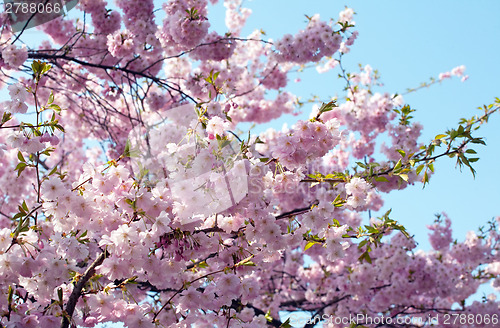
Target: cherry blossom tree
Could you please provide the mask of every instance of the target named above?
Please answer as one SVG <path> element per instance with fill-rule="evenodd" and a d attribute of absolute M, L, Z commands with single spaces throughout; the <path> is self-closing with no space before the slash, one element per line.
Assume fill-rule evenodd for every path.
<path fill-rule="evenodd" d="M 362 214 L 382 208 L 383 194 L 415 184 L 427 185 L 434 171 L 433 162 L 450 157 L 475 174 L 473 166 L 478 159 L 473 147 L 484 143 L 477 130 L 500 108 L 500 99 L 484 107 L 480 114 L 462 120 L 456 128 L 437 134 L 433 140 L 420 141 L 422 126 L 412 118 L 413 110 L 400 95 L 379 91 L 377 73 L 368 65 L 352 73 L 342 64 L 357 36 L 352 9 L 346 8 L 334 19 L 326 21 L 314 14 L 300 31 L 270 41 L 258 30 L 247 36 L 239 35 L 251 11 L 242 7 L 241 0 L 225 0 L 227 33 L 220 35 L 210 29 L 206 0 L 172 0 L 155 9 L 153 0 L 118 0 L 113 4 L 98 0 L 80 0 L 75 10 L 80 19 L 61 16 L 39 26 L 47 37 L 35 49 L 21 43 L 26 28 L 13 29 L 9 15 L 1 13 L 0 78 L 7 97 L 0 107 L 0 327 L 93 327 L 99 323 L 120 322 L 130 327 L 312 327 L 319 321 L 326 327 L 493 327 L 498 325 L 499 302 L 493 296 L 467 303 L 483 283 L 500 289 L 499 218 L 457 243 L 451 237 L 451 219 L 442 214 L 430 228 L 431 252 L 419 251 L 411 234 L 388 213 L 363 225 Z M 300 120 L 282 131 L 271 129 L 257 136 L 239 131 L 238 122 L 264 123 L 308 105 L 286 90 L 289 74 L 299 69 L 315 68 L 320 72 L 335 69 L 345 83 L 344 97 L 314 103 L 308 120 Z M 461 65 L 435 79 L 432 84 L 451 77 L 467 78 Z"/>

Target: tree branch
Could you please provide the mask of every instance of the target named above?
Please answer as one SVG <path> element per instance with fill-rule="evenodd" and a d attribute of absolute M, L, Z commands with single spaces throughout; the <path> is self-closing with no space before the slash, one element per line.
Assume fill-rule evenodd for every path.
<path fill-rule="evenodd" d="M 82 290 L 85 285 L 95 273 L 96 267 L 102 264 L 104 260 L 110 254 L 106 251 L 103 251 L 87 269 L 77 283 L 74 288 L 72 292 L 66 305 L 65 314 L 61 324 L 61 328 L 68 328 L 77 303 L 81 294 Z"/>

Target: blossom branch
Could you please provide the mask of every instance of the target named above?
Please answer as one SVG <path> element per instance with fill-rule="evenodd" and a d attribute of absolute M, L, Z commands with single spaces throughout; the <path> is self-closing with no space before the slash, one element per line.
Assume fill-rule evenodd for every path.
<path fill-rule="evenodd" d="M 84 287 L 86 283 L 90 280 L 95 273 L 96 267 L 102 264 L 104 260 L 110 254 L 106 251 L 103 251 L 86 270 L 82 276 L 80 277 L 71 294 L 66 305 L 65 311 L 61 325 L 61 328 L 68 328 L 75 309 L 77 303 Z"/>

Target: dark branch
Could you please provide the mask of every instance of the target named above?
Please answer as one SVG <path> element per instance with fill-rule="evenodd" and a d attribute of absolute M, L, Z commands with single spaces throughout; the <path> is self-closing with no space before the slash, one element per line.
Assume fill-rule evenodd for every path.
<path fill-rule="evenodd" d="M 104 260 L 110 254 L 106 251 L 102 252 L 88 268 L 75 286 L 72 292 L 66 305 L 65 314 L 61 324 L 61 328 L 68 328 L 70 324 L 70 319 L 71 319 L 80 296 L 81 296 L 82 290 L 85 285 L 95 273 L 96 267 L 102 264 Z"/>

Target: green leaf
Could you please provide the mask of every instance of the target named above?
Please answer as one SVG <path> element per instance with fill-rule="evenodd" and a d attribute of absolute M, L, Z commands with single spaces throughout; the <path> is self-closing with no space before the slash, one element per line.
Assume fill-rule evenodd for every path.
<path fill-rule="evenodd" d="M 12 118 L 12 116 L 10 112 L 5 112 L 3 113 L 2 122 L 1 122 L 2 124 L 7 122 L 8 121 Z"/>
<path fill-rule="evenodd" d="M 422 164 L 418 166 L 415 172 L 416 172 L 416 175 L 419 175 L 421 171 L 422 171 L 425 166 L 426 165 Z"/>
<path fill-rule="evenodd" d="M 304 251 L 308 250 L 310 248 L 314 245 L 318 243 L 313 241 L 308 241 L 304 248 Z"/>
<path fill-rule="evenodd" d="M 49 176 L 53 175 L 56 171 L 57 173 L 57 166 L 55 166 L 50 172 L 48 175 Z"/>
<path fill-rule="evenodd" d="M 55 104 L 52 104 L 46 108 L 51 109 L 60 114 L 61 110 L 60 106 L 59 106 Z"/>
<path fill-rule="evenodd" d="M 357 259 L 361 262 L 363 262 L 363 260 L 371 264 L 372 264 L 372 261 L 370 256 L 369 255 L 368 251 L 365 252 Z"/>
<path fill-rule="evenodd" d="M 379 177 L 375 177 L 376 182 L 377 181 L 384 182 L 389 182 L 389 181 L 386 177 L 382 176 L 377 176 Z"/>
<path fill-rule="evenodd" d="M 139 157 L 140 153 L 140 151 L 138 147 L 134 148 L 132 148 L 132 145 L 129 139 L 128 141 L 127 139 L 124 151 L 123 156 L 124 157 L 132 158 Z"/>
<path fill-rule="evenodd" d="M 321 107 L 319 109 L 319 113 L 322 114 L 322 113 L 330 111 L 337 107 L 336 103 L 335 101 L 331 101 L 327 103 L 322 103 Z"/>
<path fill-rule="evenodd" d="M 25 163 L 26 161 L 23 156 L 21 152 L 22 151 L 18 151 L 18 152 L 17 156 L 20 161 L 21 162 Z"/>
<path fill-rule="evenodd" d="M 356 162 L 356 164 L 360 167 L 364 169 L 367 169 L 367 167 L 364 163 L 360 162 Z"/>
<path fill-rule="evenodd" d="M 316 174 L 307 174 L 308 177 L 314 179 L 315 179 L 319 176 Z"/>
<path fill-rule="evenodd" d="M 401 159 L 400 159 L 395 166 L 393 170 L 395 172 L 396 172 L 401 169 L 402 166 Z"/>
<path fill-rule="evenodd" d="M 293 328 L 290 324 L 290 318 L 288 318 L 285 322 L 280 325 L 279 328 Z"/>
<path fill-rule="evenodd" d="M 334 204 L 339 202 L 342 201 L 341 196 L 339 193 L 334 200 L 333 203 Z"/>
<path fill-rule="evenodd" d="M 397 150 L 397 151 L 403 158 L 407 155 L 406 154 L 403 150 Z"/>
<path fill-rule="evenodd" d="M 130 157 L 130 154 L 131 144 L 130 140 L 127 140 L 126 143 L 123 154 L 124 157 Z"/>
<path fill-rule="evenodd" d="M 486 145 L 486 143 L 480 138 L 475 138 L 469 141 L 472 143 Z"/>
<path fill-rule="evenodd" d="M 400 178 L 407 182 L 408 182 L 409 177 L 408 176 L 407 174 L 399 174 Z"/>
<path fill-rule="evenodd" d="M 23 202 L 21 206 L 26 212 L 29 212 L 29 210 L 25 201 L 23 199 Z"/>
<path fill-rule="evenodd" d="M 48 105 L 52 104 L 54 100 L 54 95 L 52 91 L 51 92 L 48 99 Z"/>
<path fill-rule="evenodd" d="M 25 216 L 25 214 L 21 213 L 17 213 L 13 216 L 12 220 L 14 220 L 14 221 Z"/>
<path fill-rule="evenodd" d="M 441 139 L 447 136 L 446 134 L 439 134 L 437 135 L 436 135 L 434 139 L 436 140 Z"/>
<path fill-rule="evenodd" d="M 52 66 L 49 64 L 43 63 L 41 74 L 43 75 L 44 74 L 50 70 Z"/>
<path fill-rule="evenodd" d="M 219 139 L 219 136 L 217 135 L 218 138 L 217 139 L 219 144 L 219 148 L 222 149 L 229 145 L 230 143 L 230 141 L 226 139 Z"/>
<path fill-rule="evenodd" d="M 40 64 L 41 62 L 37 60 L 36 60 L 34 61 L 33 61 L 31 66 L 34 73 L 39 73 L 41 71 Z"/>
<path fill-rule="evenodd" d="M 24 163 L 20 163 L 16 166 L 15 171 L 18 171 L 18 177 L 20 176 L 23 171 L 24 171 L 27 166 L 28 165 Z"/>
<path fill-rule="evenodd" d="M 424 183 L 423 187 L 426 187 L 424 186 L 428 183 L 429 179 L 427 171 L 425 171 L 424 176 L 422 180 L 423 184 Z"/>
<path fill-rule="evenodd" d="M 26 211 L 21 207 L 23 206 L 18 206 L 18 209 L 22 215 L 26 215 L 27 214 Z"/>
<path fill-rule="evenodd" d="M 62 288 L 58 288 L 57 290 L 58 298 L 61 306 L 62 304 L 63 306 L 63 292 Z"/>
<path fill-rule="evenodd" d="M 273 320 L 272 316 L 271 315 L 270 310 L 268 310 L 265 315 L 265 317 L 268 322 L 272 322 Z"/>
<path fill-rule="evenodd" d="M 210 266 L 205 262 L 207 261 L 204 261 L 200 262 L 197 266 L 201 268 L 207 268 Z"/>
<path fill-rule="evenodd" d="M 9 285 L 8 290 L 8 304 L 11 305 L 12 303 L 14 291 L 11 285 Z"/>

